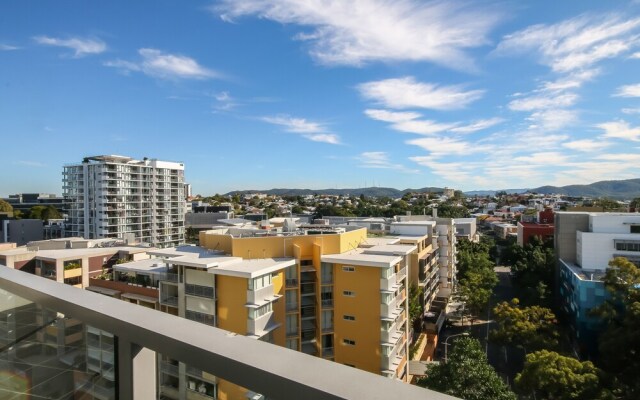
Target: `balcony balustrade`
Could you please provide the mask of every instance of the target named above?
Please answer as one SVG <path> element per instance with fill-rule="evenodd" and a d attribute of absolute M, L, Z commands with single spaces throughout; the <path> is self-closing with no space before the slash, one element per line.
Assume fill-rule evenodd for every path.
<path fill-rule="evenodd" d="M 107 379 L 115 379 L 115 385 L 106 393 L 110 398 L 151 400 L 159 397 L 164 390 L 172 385 L 170 380 L 158 382 L 156 352 L 232 383 L 268 397 L 284 400 L 293 399 L 327 400 L 332 399 L 370 399 L 419 398 L 427 400 L 449 400 L 454 398 L 449 396 L 294 351 L 240 335 L 232 334 L 220 329 L 88 291 L 78 289 L 17 270 L 0 266 L 0 309 L 19 312 L 24 308 L 38 308 L 46 312 L 45 327 L 62 315 L 77 319 L 96 329 L 113 333 L 117 356 L 104 358 L 100 364 L 93 365 L 91 375 L 87 373 L 89 362 L 70 367 L 66 370 L 52 369 L 25 381 L 24 395 L 33 394 L 32 389 L 53 378 L 61 385 L 69 379 L 71 383 L 69 396 L 86 395 L 86 389 L 95 386 L 91 380 L 96 373 Z M 13 349 L 19 349 L 28 344 L 34 349 L 33 342 L 37 338 L 36 331 L 24 344 L 20 335 L 10 339 Z M 48 358 L 60 358 L 60 366 L 68 351 L 62 347 L 49 354 Z M 304 344 L 303 351 L 313 355 L 317 352 L 317 344 Z M 73 379 L 80 379 L 77 386 L 73 385 Z M 28 326 L 32 330 L 38 326 Z"/>

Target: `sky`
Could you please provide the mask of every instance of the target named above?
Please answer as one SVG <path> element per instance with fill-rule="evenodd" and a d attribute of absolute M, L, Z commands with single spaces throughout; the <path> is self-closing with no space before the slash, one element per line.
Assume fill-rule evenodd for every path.
<path fill-rule="evenodd" d="M 62 193 L 62 165 L 79 162 L 86 156 L 113 154 L 185 162 L 185 176 L 196 194 L 209 195 L 241 189 L 394 187 L 398 189 L 449 186 L 461 190 L 528 188 L 640 177 L 640 1 L 562 1 L 274 0 L 169 1 L 165 0 L 113 1 L 108 2 L 4 0 L 0 6 L 0 196 L 23 192 Z"/>

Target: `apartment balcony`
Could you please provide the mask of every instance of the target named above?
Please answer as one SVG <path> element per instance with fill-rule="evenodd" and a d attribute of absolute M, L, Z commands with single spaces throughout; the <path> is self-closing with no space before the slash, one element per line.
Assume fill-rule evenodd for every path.
<path fill-rule="evenodd" d="M 396 276 L 397 281 L 399 281 L 405 278 L 407 274 L 407 268 L 405 267 L 401 269 L 397 272 L 397 278 Z"/>
<path fill-rule="evenodd" d="M 268 285 L 264 287 L 256 290 L 247 290 L 247 302 L 250 304 L 261 304 L 269 302 L 276 298 L 273 293 L 273 285 Z"/>
<path fill-rule="evenodd" d="M 380 306 L 380 312 L 382 317 L 395 319 L 395 316 L 399 313 L 397 301 L 397 298 L 393 298 L 389 303 L 382 303 Z"/>
<path fill-rule="evenodd" d="M 10 310 L 24 319 L 34 315 L 35 310 L 49 308 L 52 318 L 62 315 L 80 318 L 86 326 L 112 333 L 117 344 L 112 363 L 95 365 L 89 370 L 97 379 L 115 377 L 116 385 L 108 389 L 107 398 L 151 400 L 168 391 L 175 395 L 177 386 L 171 381 L 157 381 L 157 368 L 163 369 L 156 361 L 155 352 L 270 398 L 283 399 L 370 399 L 419 398 L 429 400 L 447 400 L 451 397 L 418 387 L 293 351 L 178 317 L 91 292 L 77 289 L 16 270 L 0 266 L 0 309 Z M 74 379 L 79 376 L 87 376 L 87 369 L 82 365 L 48 370 L 24 382 L 24 394 L 33 394 L 32 389 L 51 379 L 59 383 L 70 382 L 71 397 L 82 396 L 80 392 L 74 393 Z M 40 349 L 47 352 L 46 345 L 38 347 L 37 333 L 12 342 L 13 351 L 18 351 L 27 344 L 31 350 Z M 61 361 L 73 355 L 85 357 L 84 349 L 59 347 L 50 356 Z M 317 344 L 303 345 L 303 351 L 313 355 L 317 352 Z M 20 363 L 38 363 L 21 357 Z M 295 365 L 297 368 L 282 368 L 283 365 Z M 80 350 L 78 354 L 68 352 Z"/>
<path fill-rule="evenodd" d="M 381 278 L 380 281 L 380 288 L 381 290 L 390 291 L 394 291 L 398 286 L 397 280 L 397 276 L 395 273 L 393 274 L 387 278 Z"/>
<path fill-rule="evenodd" d="M 298 286 L 298 280 L 294 278 L 288 278 L 284 281 L 286 281 L 286 287 L 289 288 L 297 288 Z"/>

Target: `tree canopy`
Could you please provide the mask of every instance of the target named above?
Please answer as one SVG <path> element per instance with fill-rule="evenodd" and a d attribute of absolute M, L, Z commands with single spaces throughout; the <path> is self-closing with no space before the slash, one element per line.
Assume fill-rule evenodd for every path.
<path fill-rule="evenodd" d="M 606 328 L 599 336 L 599 347 L 600 359 L 603 369 L 614 377 L 613 386 L 617 396 L 624 399 L 640 399 L 640 360 L 638 356 L 640 352 L 640 269 L 625 258 L 618 257 L 610 262 L 604 278 L 604 285 L 610 296 L 607 301 L 592 312 L 601 318 Z"/>
<path fill-rule="evenodd" d="M 493 309 L 494 317 L 497 327 L 490 333 L 490 339 L 495 342 L 504 345 L 512 345 L 524 348 L 528 352 L 542 349 L 553 349 L 558 347 L 559 333 L 557 329 L 557 323 L 556 316 L 550 309 L 538 306 L 524 307 L 520 307 L 517 297 L 509 302 L 503 302 L 499 304 Z"/>
<path fill-rule="evenodd" d="M 522 247 L 516 244 L 509 246 L 503 255 L 503 262 L 511 266 L 511 270 L 514 275 L 514 282 L 518 289 L 520 294 L 520 300 L 526 304 L 550 305 L 551 295 L 550 289 L 553 287 L 555 265 L 556 261 L 552 244 L 543 242 L 539 237 L 533 237 L 529 243 Z"/>
<path fill-rule="evenodd" d="M 13 207 L 9 203 L 4 200 L 0 199 L 0 212 L 13 212 Z"/>
<path fill-rule="evenodd" d="M 462 238 L 457 244 L 458 272 L 459 281 L 457 297 L 465 303 L 466 309 L 473 315 L 478 315 L 487 305 L 498 282 L 498 278 L 493 269 L 495 264 L 491 260 L 489 254 L 493 242 L 485 241 L 474 243 Z"/>
<path fill-rule="evenodd" d="M 559 400 L 592 400 L 613 398 L 610 393 L 601 387 L 601 380 L 602 372 L 589 361 L 581 362 L 575 358 L 563 356 L 553 351 L 542 350 L 527 355 L 523 371 L 516 376 L 515 383 L 517 391 L 525 396 L 532 394 L 538 399 Z"/>
<path fill-rule="evenodd" d="M 447 361 L 439 364 L 433 364 L 428 367 L 426 377 L 419 380 L 418 385 L 467 400 L 515 400 L 515 396 L 500 378 L 492 367 L 488 364 L 486 356 L 478 340 L 471 338 L 459 338 L 453 342 L 452 351 L 449 351 Z"/>
<path fill-rule="evenodd" d="M 53 206 L 49 205 L 50 206 L 34 206 L 29 210 L 28 218 L 33 219 L 40 219 L 45 221 L 49 221 L 51 219 L 61 219 L 62 217 L 61 213 Z"/>

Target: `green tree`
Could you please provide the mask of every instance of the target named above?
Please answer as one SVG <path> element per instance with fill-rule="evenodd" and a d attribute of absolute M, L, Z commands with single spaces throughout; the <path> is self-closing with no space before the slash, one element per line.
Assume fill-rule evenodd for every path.
<path fill-rule="evenodd" d="M 0 199 L 0 212 L 13 212 L 13 207 L 9 203 L 4 200 Z"/>
<path fill-rule="evenodd" d="M 498 282 L 498 278 L 493 269 L 480 269 L 468 271 L 464 277 L 459 283 L 459 289 L 457 297 L 465 303 L 465 307 L 472 317 L 479 315 L 488 304 L 493 293 L 494 288 Z"/>
<path fill-rule="evenodd" d="M 422 297 L 422 289 L 418 287 L 415 283 L 410 286 L 409 291 L 409 313 L 410 319 L 413 324 L 420 323 L 423 312 L 421 297 Z"/>
<path fill-rule="evenodd" d="M 640 197 L 636 197 L 638 198 L 634 198 L 630 203 L 630 207 L 635 209 L 636 211 L 640 210 Z"/>
<path fill-rule="evenodd" d="M 453 342 L 452 350 L 448 354 L 447 361 L 439 364 L 432 364 L 427 369 L 427 376 L 418 381 L 418 385 L 467 400 L 516 400 L 515 395 L 508 388 L 488 363 L 486 356 L 478 340 L 471 338 L 459 338 Z"/>
<path fill-rule="evenodd" d="M 513 244 L 504 251 L 502 259 L 506 265 L 510 265 L 514 277 L 513 281 L 520 294 L 520 298 L 524 304 L 539 305 L 548 306 L 551 298 L 550 288 L 553 288 L 555 265 L 556 261 L 553 248 L 551 243 L 545 243 L 540 237 L 533 237 L 528 244 L 523 247 Z"/>
<path fill-rule="evenodd" d="M 613 398 L 610 392 L 602 388 L 601 383 L 602 372 L 589 361 L 581 362 L 575 358 L 563 356 L 553 351 L 542 350 L 527 355 L 523 370 L 515 379 L 515 385 L 518 392 L 525 396 L 533 394 L 533 398 L 553 400 L 589 400 Z"/>
<path fill-rule="evenodd" d="M 43 210 L 41 216 L 44 221 L 48 221 L 52 219 L 63 219 L 62 215 L 58 209 L 57 209 L 53 206 L 49 205 Z"/>
<path fill-rule="evenodd" d="M 518 298 L 514 298 L 511 302 L 503 302 L 497 305 L 493 310 L 494 317 L 497 327 L 490 333 L 490 339 L 494 342 L 504 345 L 512 345 L 520 347 L 529 352 L 542 349 L 554 349 L 558 347 L 559 334 L 556 316 L 550 309 L 538 306 L 524 307 L 520 307 Z"/>
<path fill-rule="evenodd" d="M 640 269 L 625 258 L 617 257 L 610 262 L 603 281 L 606 289 L 610 296 L 605 303 L 595 309 L 593 313 L 601 318 L 605 327 L 604 331 L 599 335 L 599 348 L 601 367 L 614 378 L 613 385 L 617 396 L 624 399 L 640 399 L 640 361 L 638 357 L 640 353 Z"/>
<path fill-rule="evenodd" d="M 621 206 L 619 202 L 618 204 L 618 201 L 608 198 L 602 198 L 595 201 L 595 205 L 599 206 L 604 208 L 605 211 L 618 210 Z"/>
<path fill-rule="evenodd" d="M 33 219 L 40 219 L 44 221 L 47 221 L 51 219 L 61 219 L 62 217 L 61 213 L 54 207 L 50 205 L 48 206 L 43 206 L 37 205 L 39 206 L 34 206 L 30 209 L 29 213 L 28 218 Z"/>

